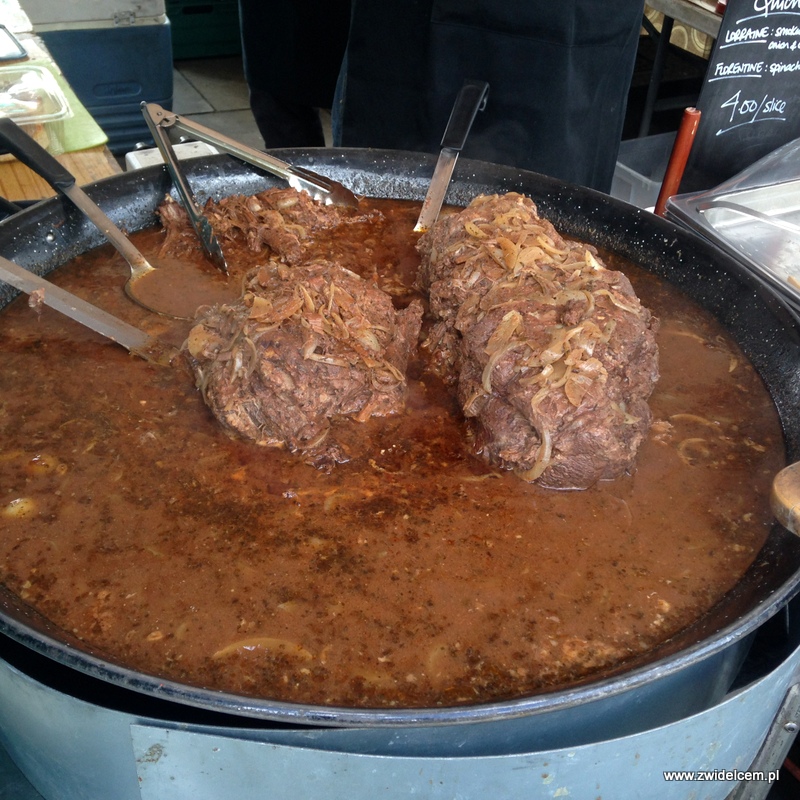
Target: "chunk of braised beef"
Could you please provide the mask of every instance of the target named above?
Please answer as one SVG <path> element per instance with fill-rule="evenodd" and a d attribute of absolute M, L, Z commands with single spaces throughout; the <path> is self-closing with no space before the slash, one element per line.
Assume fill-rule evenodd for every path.
<path fill-rule="evenodd" d="M 208 405 L 225 428 L 260 445 L 287 447 L 290 451 L 303 453 L 308 461 L 323 469 L 348 458 L 332 431 L 332 421 L 346 418 L 357 421 L 396 413 L 403 410 L 407 386 L 406 369 L 410 353 L 416 347 L 423 311 L 419 301 L 398 312 L 387 294 L 345 268 L 325 261 L 290 267 L 274 260 L 250 274 L 240 301 L 208 310 L 198 319 L 186 342 L 198 384 Z"/>
<path fill-rule="evenodd" d="M 455 386 L 464 415 L 476 424 L 478 448 L 492 461 L 548 488 L 585 488 L 600 480 L 615 478 L 629 470 L 652 421 L 647 401 L 658 377 L 657 322 L 641 304 L 624 274 L 606 268 L 592 247 L 564 240 L 551 223 L 539 217 L 535 204 L 528 198 L 513 194 L 477 197 L 463 212 L 444 216 L 419 242 L 422 261 L 417 285 L 429 294 L 431 311 L 439 320 L 426 344 L 433 354 L 432 365 Z"/>

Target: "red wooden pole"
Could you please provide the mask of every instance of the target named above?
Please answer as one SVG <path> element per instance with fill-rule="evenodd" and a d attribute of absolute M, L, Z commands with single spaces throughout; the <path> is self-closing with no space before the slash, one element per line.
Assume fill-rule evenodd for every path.
<path fill-rule="evenodd" d="M 664 216 L 665 207 L 668 198 L 677 193 L 687 162 L 697 130 L 701 114 L 699 110 L 690 107 L 685 109 L 658 197 L 654 210 L 657 215 Z"/>

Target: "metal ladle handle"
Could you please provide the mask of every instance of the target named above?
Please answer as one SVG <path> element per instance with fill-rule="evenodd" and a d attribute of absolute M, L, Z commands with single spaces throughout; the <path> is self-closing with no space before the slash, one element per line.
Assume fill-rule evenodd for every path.
<path fill-rule="evenodd" d="M 133 275 L 138 277 L 145 274 L 153 269 L 143 255 L 123 233 L 77 184 L 75 176 L 44 148 L 30 136 L 10 118 L 0 117 L 0 143 L 23 164 L 35 172 L 57 191 L 67 197 L 101 232 L 126 260 L 131 268 Z"/>

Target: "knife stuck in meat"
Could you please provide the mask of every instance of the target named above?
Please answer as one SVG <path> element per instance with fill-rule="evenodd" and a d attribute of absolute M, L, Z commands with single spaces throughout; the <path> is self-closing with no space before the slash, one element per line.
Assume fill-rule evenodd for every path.
<path fill-rule="evenodd" d="M 427 231 L 434 223 L 438 217 L 459 153 L 463 148 L 477 113 L 485 108 L 488 98 L 489 84 L 483 81 L 466 80 L 457 97 L 442 140 L 440 153 L 428 191 L 424 200 L 420 214 L 414 230 L 421 233 Z"/>

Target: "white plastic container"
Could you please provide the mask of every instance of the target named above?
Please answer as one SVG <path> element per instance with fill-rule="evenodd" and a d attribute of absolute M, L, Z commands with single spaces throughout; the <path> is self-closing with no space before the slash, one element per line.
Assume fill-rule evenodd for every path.
<path fill-rule="evenodd" d="M 37 31 L 57 30 L 69 27 L 91 28 L 90 27 L 106 27 L 110 22 L 115 25 L 152 24 L 162 23 L 165 15 L 165 0 L 69 0 L 69 2 L 53 2 L 53 0 L 20 0 L 20 4 Z"/>
<path fill-rule="evenodd" d="M 610 193 L 614 197 L 645 209 L 654 208 L 663 181 L 676 135 L 675 131 L 627 140 L 621 142 Z"/>
<path fill-rule="evenodd" d="M 64 94 L 52 74 L 44 67 L 17 62 L 0 68 L 0 116 L 11 118 L 15 122 L 43 147 L 53 154 L 63 153 L 63 122 L 73 113 Z"/>

